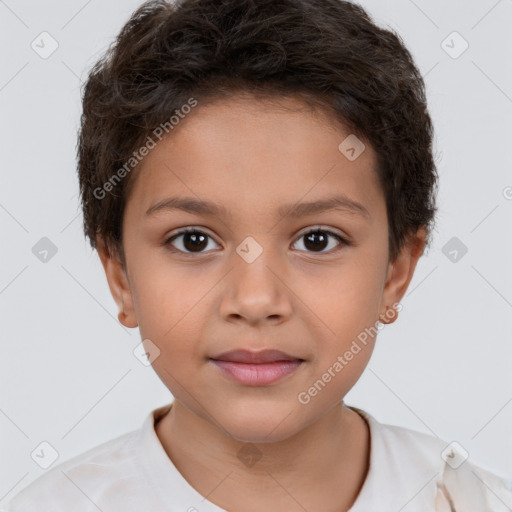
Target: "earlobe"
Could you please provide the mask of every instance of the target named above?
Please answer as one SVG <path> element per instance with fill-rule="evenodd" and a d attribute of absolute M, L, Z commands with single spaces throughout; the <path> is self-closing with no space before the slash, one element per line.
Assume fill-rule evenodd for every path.
<path fill-rule="evenodd" d="M 414 274 L 417 263 L 423 252 L 426 242 L 426 232 L 422 227 L 414 236 L 410 237 L 408 241 L 403 247 L 395 261 L 389 264 L 387 272 L 386 281 L 381 301 L 384 305 L 379 316 L 380 323 L 391 324 L 398 318 L 398 312 L 394 306 L 398 304 L 405 294 Z M 388 311 L 391 309 L 396 310 L 390 315 Z"/>
<path fill-rule="evenodd" d="M 104 269 L 111 294 L 119 309 L 118 316 L 119 322 L 126 327 L 133 328 L 138 326 L 133 305 L 132 293 L 125 269 L 123 264 L 116 255 L 111 254 L 106 245 L 102 239 L 98 239 L 97 246 L 97 251 Z"/>

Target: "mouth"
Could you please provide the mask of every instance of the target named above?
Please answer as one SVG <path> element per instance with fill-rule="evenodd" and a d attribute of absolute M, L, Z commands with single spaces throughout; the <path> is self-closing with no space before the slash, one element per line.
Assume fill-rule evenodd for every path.
<path fill-rule="evenodd" d="M 248 363 L 257 364 L 272 363 L 286 361 L 301 361 L 305 360 L 278 350 L 271 349 L 267 349 L 259 352 L 242 349 L 238 349 L 222 353 L 212 357 L 210 359 L 229 362 L 240 363 Z"/>
<path fill-rule="evenodd" d="M 296 357 L 278 350 L 267 350 L 256 352 L 245 350 L 235 350 L 217 355 L 208 359 L 227 377 L 239 383 L 250 386 L 263 386 L 272 384 L 295 372 L 306 360 Z"/>

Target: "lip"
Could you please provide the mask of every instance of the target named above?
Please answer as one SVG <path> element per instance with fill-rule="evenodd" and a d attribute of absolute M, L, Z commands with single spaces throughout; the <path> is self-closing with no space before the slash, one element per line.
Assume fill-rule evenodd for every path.
<path fill-rule="evenodd" d="M 209 360 L 227 377 L 241 384 L 252 386 L 263 386 L 272 384 L 291 374 L 296 370 L 304 363 L 303 359 L 295 357 L 278 350 L 267 350 L 256 352 L 245 350 L 236 350 L 219 354 Z"/>
<path fill-rule="evenodd" d="M 260 351 L 252 351 L 244 349 L 239 349 L 222 353 L 218 355 L 211 357 L 211 359 L 230 362 L 259 364 L 264 363 L 273 363 L 279 361 L 293 361 L 302 360 L 300 357 L 293 356 L 278 350 L 272 349 L 267 349 Z"/>
<path fill-rule="evenodd" d="M 232 362 L 216 360 L 211 359 L 211 362 L 222 371 L 223 374 L 242 384 L 250 386 L 263 386 L 271 384 L 278 381 L 292 373 L 303 364 L 304 360 L 280 361 L 269 363 L 261 363 L 257 364 Z"/>

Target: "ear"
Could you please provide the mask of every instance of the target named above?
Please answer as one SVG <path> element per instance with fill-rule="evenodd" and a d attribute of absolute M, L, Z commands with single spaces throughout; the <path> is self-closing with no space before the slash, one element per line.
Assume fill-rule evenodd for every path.
<path fill-rule="evenodd" d="M 415 235 L 411 236 L 398 255 L 394 262 L 389 263 L 386 281 L 381 301 L 381 309 L 379 319 L 381 323 L 388 324 L 392 323 L 397 319 L 400 308 L 396 308 L 406 291 L 413 276 L 417 263 L 423 252 L 425 247 L 427 234 L 424 228 L 420 228 Z"/>
<path fill-rule="evenodd" d="M 97 250 L 106 275 L 109 287 L 112 295 L 119 309 L 118 318 L 119 322 L 127 327 L 133 328 L 138 326 L 133 305 L 133 301 L 132 294 L 126 270 L 123 264 L 120 260 L 119 256 L 110 253 L 103 239 L 100 236 L 97 240 Z"/>

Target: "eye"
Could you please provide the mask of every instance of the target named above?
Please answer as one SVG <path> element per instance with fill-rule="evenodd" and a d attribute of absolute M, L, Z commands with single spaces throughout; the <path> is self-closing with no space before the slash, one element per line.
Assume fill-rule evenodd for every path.
<path fill-rule="evenodd" d="M 334 232 L 317 227 L 317 228 L 310 230 L 299 237 L 299 240 L 305 239 L 305 243 L 303 244 L 308 250 L 321 253 L 326 246 L 329 246 L 329 238 L 334 238 L 339 242 L 338 247 L 333 250 L 323 251 L 324 252 L 335 252 L 340 250 L 340 246 L 349 245 L 349 243 L 345 238 Z"/>
<path fill-rule="evenodd" d="M 209 235 L 195 228 L 187 228 L 180 231 L 166 240 L 163 245 L 172 246 L 171 250 L 175 252 L 181 252 L 186 255 L 205 252 L 204 250 L 208 245 L 208 239 L 213 240 Z M 178 248 L 172 244 L 177 241 Z"/>
<path fill-rule="evenodd" d="M 164 245 L 169 247 L 174 252 L 179 252 L 185 255 L 200 254 L 206 252 L 205 249 L 208 248 L 208 240 L 214 240 L 208 234 L 196 228 L 191 227 L 182 230 L 165 240 Z M 348 241 L 340 235 L 329 230 L 324 229 L 317 227 L 303 234 L 299 237 L 299 241 L 305 239 L 304 247 L 310 252 L 316 252 L 320 253 L 340 251 L 340 246 L 350 245 Z M 333 249 L 331 248 L 326 251 L 324 249 L 329 246 L 329 239 L 334 239 L 338 241 L 338 246 Z"/>

